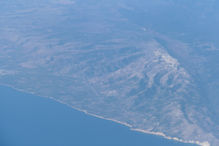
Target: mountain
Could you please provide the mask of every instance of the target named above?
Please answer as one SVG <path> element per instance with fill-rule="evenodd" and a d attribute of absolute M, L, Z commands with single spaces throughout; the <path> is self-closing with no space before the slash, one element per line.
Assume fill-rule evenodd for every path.
<path fill-rule="evenodd" d="M 212 0 L 189 1 L 171 0 L 164 1 L 160 0 L 153 1 L 145 0 L 94 0 L 90 1 L 52 0 L 45 1 L 41 0 L 15 0 L 13 1 L 0 1 L 0 84 L 12 87 L 20 90 L 56 100 L 92 115 L 111 120 L 127 125 L 132 129 L 148 133 L 161 135 L 167 138 L 190 143 L 194 143 L 205 146 L 210 145 L 219 146 L 219 100 L 218 96 L 219 90 L 219 43 L 218 36 L 219 32 L 217 28 L 219 24 L 218 15 L 219 2 Z"/>

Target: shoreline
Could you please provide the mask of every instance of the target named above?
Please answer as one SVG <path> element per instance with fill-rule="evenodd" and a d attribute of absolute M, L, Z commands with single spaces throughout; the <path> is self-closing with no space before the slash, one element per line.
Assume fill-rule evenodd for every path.
<path fill-rule="evenodd" d="M 88 111 L 80 109 L 63 102 L 63 101 L 53 98 L 55 97 L 43 96 L 37 95 L 36 93 L 32 92 L 25 91 L 24 89 L 20 89 L 12 86 L 10 85 L 4 84 L 0 84 L 0 86 L 7 87 L 15 90 L 21 92 L 28 94 L 33 94 L 31 95 L 38 96 L 43 98 L 47 98 L 57 102 L 65 105 L 71 108 L 80 112 L 82 112 L 87 115 L 101 119 L 114 122 L 125 126 L 129 128 L 130 130 L 147 134 L 158 136 L 162 137 L 169 140 L 173 140 L 178 142 L 190 144 L 196 144 L 200 146 L 210 146 L 209 142 L 205 141 L 204 142 L 189 140 L 185 140 L 175 137 L 168 136 L 161 132 L 157 132 L 149 131 L 143 129 L 133 128 L 133 126 L 127 123 L 119 121 L 114 119 L 108 118 L 106 118 L 102 116 L 90 113 Z"/>

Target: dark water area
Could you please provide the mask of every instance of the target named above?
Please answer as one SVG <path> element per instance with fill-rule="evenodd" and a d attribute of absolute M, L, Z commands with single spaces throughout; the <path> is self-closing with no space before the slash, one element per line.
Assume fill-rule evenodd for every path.
<path fill-rule="evenodd" d="M 187 144 L 165 139 L 161 137 L 132 131 L 128 127 L 115 123 L 114 122 L 96 118 L 75 110 L 65 105 L 56 102 L 50 99 L 40 97 L 29 94 L 23 93 L 7 87 L 0 86 L 0 146 L 192 146 L 192 144 Z"/>

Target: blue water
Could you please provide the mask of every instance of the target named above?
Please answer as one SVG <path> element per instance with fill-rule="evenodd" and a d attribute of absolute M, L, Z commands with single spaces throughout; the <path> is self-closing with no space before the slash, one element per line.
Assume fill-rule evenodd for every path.
<path fill-rule="evenodd" d="M 193 146 L 190 144 L 185 144 L 165 139 L 161 137 L 152 135 L 145 134 L 129 130 L 127 127 L 113 122 L 96 118 L 77 111 L 65 105 L 61 104 L 49 99 L 19 92 L 7 87 L 0 86 L 0 146 Z"/>

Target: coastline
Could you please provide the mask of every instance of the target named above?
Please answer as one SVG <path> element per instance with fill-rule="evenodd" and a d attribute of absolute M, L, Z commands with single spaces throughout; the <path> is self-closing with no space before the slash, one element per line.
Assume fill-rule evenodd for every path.
<path fill-rule="evenodd" d="M 63 102 L 63 101 L 56 99 L 52 97 L 46 96 L 42 96 L 37 94 L 33 92 L 25 91 L 24 89 L 20 89 L 12 86 L 10 85 L 4 84 L 0 84 L 0 86 L 7 87 L 15 90 L 21 92 L 25 93 L 30 94 L 44 98 L 48 98 L 52 100 L 65 105 L 71 108 L 80 112 L 82 112 L 87 115 L 95 117 L 101 119 L 114 122 L 125 126 L 129 128 L 130 130 L 135 131 L 142 133 L 153 135 L 159 136 L 169 140 L 171 140 L 183 143 L 191 144 L 195 144 L 201 146 L 210 146 L 209 142 L 205 141 L 204 142 L 189 140 L 185 140 L 175 137 L 168 136 L 161 132 L 154 132 L 141 129 L 135 128 L 133 128 L 133 126 L 127 123 L 119 121 L 114 119 L 108 118 L 106 118 L 102 116 L 90 113 L 88 111 L 80 109 Z"/>

